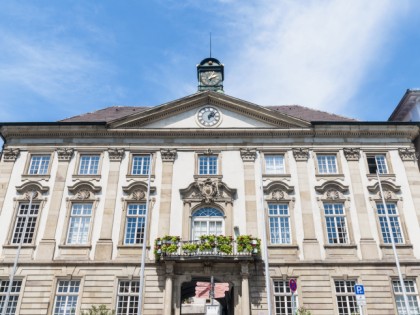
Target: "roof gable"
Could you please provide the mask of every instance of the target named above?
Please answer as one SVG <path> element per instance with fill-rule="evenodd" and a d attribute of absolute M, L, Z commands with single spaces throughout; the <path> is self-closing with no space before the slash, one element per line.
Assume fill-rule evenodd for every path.
<path fill-rule="evenodd" d="M 198 126 L 193 123 L 196 111 L 207 105 L 211 105 L 219 108 L 226 118 L 224 123 L 220 124 L 219 128 L 248 128 L 252 127 L 259 128 L 264 127 L 271 128 L 275 127 L 280 128 L 304 128 L 310 126 L 309 122 L 277 111 L 219 93 L 210 91 L 201 92 L 158 106 L 154 107 L 119 118 L 109 122 L 110 128 L 193 128 Z"/>

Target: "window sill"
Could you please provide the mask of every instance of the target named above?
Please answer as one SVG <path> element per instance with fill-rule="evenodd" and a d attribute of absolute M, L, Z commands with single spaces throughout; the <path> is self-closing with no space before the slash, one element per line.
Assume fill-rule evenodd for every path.
<path fill-rule="evenodd" d="M 77 249 L 91 249 L 92 247 L 92 245 L 88 244 L 62 244 L 57 246 L 60 248 Z"/>
<path fill-rule="evenodd" d="M 148 175 L 142 175 L 138 174 L 140 175 L 127 174 L 126 177 L 126 178 L 130 179 L 128 178 L 142 178 L 146 179 L 150 176 Z M 155 177 L 155 175 L 153 174 L 151 174 L 151 179 L 154 179 Z"/>
<path fill-rule="evenodd" d="M 316 176 L 317 179 L 326 178 L 339 178 L 344 180 L 344 174 L 340 173 L 329 173 L 321 174 L 317 173 Z"/>
<path fill-rule="evenodd" d="M 291 178 L 291 174 L 269 174 L 265 173 L 261 176 L 263 176 L 263 178 Z"/>
<path fill-rule="evenodd" d="M 357 249 L 357 245 L 355 244 L 324 244 L 324 248 L 326 249 L 331 248 L 333 249 L 338 248 L 355 249 Z"/>
<path fill-rule="evenodd" d="M 387 173 L 389 174 L 379 174 L 379 177 L 383 179 L 391 178 L 394 179 L 396 178 L 396 175 L 391 173 Z M 377 175 L 375 174 L 367 174 L 367 178 L 370 179 L 376 179 L 377 177 Z"/>
<path fill-rule="evenodd" d="M 396 248 L 413 248 L 413 245 L 411 244 L 395 244 Z M 379 248 L 392 249 L 392 244 L 388 244 L 382 243 L 379 246 L 381 247 Z"/>
<path fill-rule="evenodd" d="M 83 175 L 79 174 L 75 174 L 71 177 L 74 179 L 94 179 L 99 180 L 101 179 L 101 175 L 99 174 L 89 174 Z"/>
<path fill-rule="evenodd" d="M 266 248 L 271 249 L 299 249 L 299 246 L 294 244 L 270 244 L 266 246 L 268 247 Z"/>
<path fill-rule="evenodd" d="M 135 244 L 129 244 L 125 245 L 121 244 L 123 245 L 119 245 L 118 244 L 117 249 L 125 248 L 123 249 L 142 249 L 143 245 L 142 244 L 138 244 L 134 245 Z M 148 249 L 148 251 L 151 247 L 150 245 L 146 245 L 146 249 Z"/>
<path fill-rule="evenodd" d="M 4 247 L 2 248 L 16 248 L 16 249 L 20 246 L 17 244 L 6 244 L 2 246 Z M 35 249 L 36 247 L 36 245 L 32 244 L 22 244 L 22 247 L 20 248 L 24 248 Z"/>
<path fill-rule="evenodd" d="M 221 179 L 224 177 L 221 175 L 213 175 L 207 174 L 209 175 L 203 174 L 202 175 L 200 174 L 196 175 L 194 175 L 194 179 L 207 178 L 214 178 Z"/>
<path fill-rule="evenodd" d="M 22 176 L 22 180 L 24 180 L 43 179 L 47 181 L 50 179 L 50 174 L 23 174 Z"/>

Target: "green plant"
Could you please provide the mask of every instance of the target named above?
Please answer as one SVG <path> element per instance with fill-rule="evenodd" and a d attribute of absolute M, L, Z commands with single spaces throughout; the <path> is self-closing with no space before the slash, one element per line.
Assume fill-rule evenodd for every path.
<path fill-rule="evenodd" d="M 217 245 L 217 247 L 218 251 L 226 254 L 232 254 L 233 247 L 232 245 L 224 244 L 220 244 L 222 245 Z"/>
<path fill-rule="evenodd" d="M 248 252 L 254 254 L 259 254 L 261 250 L 261 240 L 252 236 L 253 235 L 239 235 L 237 239 L 237 250 L 242 253 L 244 252 Z"/>
<path fill-rule="evenodd" d="M 182 245 L 182 250 L 187 251 L 191 253 L 195 252 L 197 251 L 199 247 L 198 244 L 194 243 L 186 243 Z"/>
<path fill-rule="evenodd" d="M 154 250 L 155 260 L 158 261 L 159 261 L 162 254 L 162 242 L 161 238 L 156 238 L 154 244 Z"/>
<path fill-rule="evenodd" d="M 301 307 L 297 310 L 296 315 L 311 315 L 311 312 L 307 309 L 305 307 Z"/>
<path fill-rule="evenodd" d="M 201 235 L 200 238 L 201 243 L 199 246 L 200 251 L 211 251 L 216 247 L 216 243 L 217 239 L 216 235 Z"/>
<path fill-rule="evenodd" d="M 162 243 L 165 244 L 169 244 L 178 243 L 180 241 L 180 237 L 179 236 L 175 236 L 165 235 L 162 239 Z"/>
<path fill-rule="evenodd" d="M 233 249 L 232 243 L 233 241 L 233 237 L 231 236 L 226 236 L 220 235 L 216 237 L 218 251 L 227 254 L 231 254 Z"/>
<path fill-rule="evenodd" d="M 112 310 L 112 311 L 108 309 L 105 305 L 100 305 L 99 307 L 93 306 L 87 311 L 82 311 L 81 315 L 114 315 L 116 311 Z"/>
<path fill-rule="evenodd" d="M 162 255 L 173 253 L 177 251 L 179 246 L 180 238 L 179 236 L 171 236 L 167 235 L 163 237 L 155 239 L 154 253 L 156 261 L 159 261 Z"/>
<path fill-rule="evenodd" d="M 162 252 L 166 254 L 168 254 L 173 253 L 177 251 L 179 246 L 178 247 L 178 243 L 173 243 L 175 244 L 166 244 L 162 245 Z"/>

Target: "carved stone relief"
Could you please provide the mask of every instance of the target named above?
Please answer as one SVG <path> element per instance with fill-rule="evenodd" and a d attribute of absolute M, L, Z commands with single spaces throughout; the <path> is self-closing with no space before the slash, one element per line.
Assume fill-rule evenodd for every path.
<path fill-rule="evenodd" d="M 121 161 L 124 155 L 124 149 L 113 148 L 109 148 L 108 151 L 110 161 Z"/>
<path fill-rule="evenodd" d="M 307 161 L 309 157 L 309 149 L 307 148 L 295 148 L 291 151 L 293 151 L 293 155 L 296 161 Z"/>
<path fill-rule="evenodd" d="M 256 157 L 256 149 L 245 148 L 241 148 L 243 149 L 240 149 L 240 154 L 243 161 L 251 161 L 251 162 L 255 161 Z"/>
<path fill-rule="evenodd" d="M 80 189 L 80 191 L 79 189 L 75 195 L 76 199 L 83 200 L 89 199 L 91 195 L 91 192 L 89 190 L 85 189 Z"/>
<path fill-rule="evenodd" d="M 28 200 L 29 200 L 31 196 L 31 194 L 33 199 L 37 199 L 41 198 L 43 194 L 47 193 L 49 191 L 49 187 L 44 186 L 37 182 L 30 181 L 32 182 L 27 182 L 24 184 L 20 186 L 16 186 L 17 193 L 21 195 L 23 199 Z"/>
<path fill-rule="evenodd" d="M 167 162 L 174 162 L 175 159 L 177 155 L 177 151 L 174 149 L 161 149 L 161 155 L 162 161 Z"/>
<path fill-rule="evenodd" d="M 360 149 L 358 148 L 344 148 L 343 150 L 345 157 L 348 161 L 358 161 L 360 158 Z"/>
<path fill-rule="evenodd" d="M 415 149 L 411 148 L 400 148 L 399 150 L 398 148 L 399 154 L 400 156 L 403 161 L 415 161 L 416 159 L 416 154 Z"/>
<path fill-rule="evenodd" d="M 7 148 L 3 150 L 2 154 L 5 162 L 12 162 L 16 161 L 16 160 L 20 153 L 20 151 L 18 148 L 12 149 L 14 148 Z"/>
<path fill-rule="evenodd" d="M 184 202 L 190 202 L 190 201 L 207 203 L 220 202 L 232 202 L 234 198 L 236 193 L 236 189 L 232 189 L 230 188 L 218 178 L 210 178 L 204 179 L 198 178 L 186 188 L 180 190 L 181 195 Z"/>
<path fill-rule="evenodd" d="M 71 158 L 73 154 L 74 150 L 71 148 L 59 148 L 57 149 L 58 159 L 60 161 L 69 161 Z"/>
<path fill-rule="evenodd" d="M 290 200 L 294 200 L 294 197 L 291 196 L 291 194 L 294 190 L 294 187 L 287 184 L 281 181 L 275 181 L 270 183 L 265 187 L 264 188 L 264 193 L 266 197 L 265 199 L 271 201 Z"/>

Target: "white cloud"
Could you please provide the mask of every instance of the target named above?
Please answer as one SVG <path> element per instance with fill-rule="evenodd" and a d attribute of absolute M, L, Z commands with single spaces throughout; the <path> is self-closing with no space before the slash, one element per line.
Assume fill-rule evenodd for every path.
<path fill-rule="evenodd" d="M 225 85 L 226 93 L 264 105 L 275 104 L 298 104 L 338 112 L 345 106 L 369 74 L 369 70 L 376 58 L 381 58 L 385 52 L 381 52 L 381 48 L 394 24 L 406 9 L 404 3 L 390 0 L 314 1 L 287 1 L 269 0 L 253 5 L 243 1 L 231 3 L 231 7 L 223 13 L 230 23 L 228 33 L 234 45 L 228 60 L 224 60 L 227 74 Z"/>

